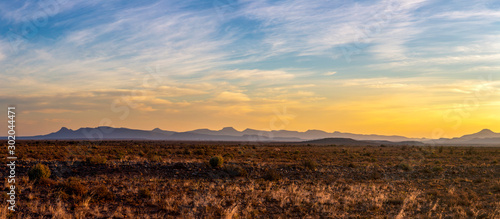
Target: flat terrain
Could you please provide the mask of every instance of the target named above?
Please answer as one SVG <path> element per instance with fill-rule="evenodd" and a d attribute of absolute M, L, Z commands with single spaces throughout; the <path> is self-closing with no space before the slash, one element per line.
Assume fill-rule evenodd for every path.
<path fill-rule="evenodd" d="M 16 150 L 18 154 L 17 173 L 18 213 L 12 214 L 7 210 L 6 179 L 1 198 L 0 218 L 165 218 L 188 217 L 217 218 L 222 217 L 245 218 L 394 218 L 500 218 L 500 148 L 490 147 L 369 146 L 315 145 L 292 145 L 273 143 L 166 142 L 162 141 L 107 141 L 99 142 L 77 141 L 18 141 Z M 28 169 L 39 163 L 47 165 L 51 171 L 50 178 L 36 182 L 28 180 Z M 209 162 L 210 158 L 217 155 L 223 156 L 224 162 L 221 167 L 212 167 Z M 5 179 L 8 173 L 7 166 L 3 164 L 0 168 L 1 177 Z M 8 156 L 5 142 L 0 153 Z"/>

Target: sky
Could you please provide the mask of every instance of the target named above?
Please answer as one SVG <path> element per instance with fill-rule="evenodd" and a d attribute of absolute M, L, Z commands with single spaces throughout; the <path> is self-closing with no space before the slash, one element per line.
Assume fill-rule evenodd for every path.
<path fill-rule="evenodd" d="M 242 130 L 248 128 L 264 130 L 290 130 L 305 131 L 311 129 L 367 134 L 399 135 L 430 138 L 453 137 L 476 132 L 486 128 L 500 133 L 500 80 L 500 2 L 495 0 L 470 1 L 460 0 L 377 0 L 371 1 L 323 0 L 293 0 L 283 1 L 257 0 L 151 1 L 42 0 L 38 1 L 0 1 L 0 102 L 4 111 L 9 106 L 16 106 L 17 133 L 21 136 L 45 134 L 67 127 L 73 129 L 103 125 L 148 130 L 156 128 L 179 131 L 207 128 L 216 130 L 229 126 Z M 7 125 L 0 126 L 0 133 L 7 133 Z"/>

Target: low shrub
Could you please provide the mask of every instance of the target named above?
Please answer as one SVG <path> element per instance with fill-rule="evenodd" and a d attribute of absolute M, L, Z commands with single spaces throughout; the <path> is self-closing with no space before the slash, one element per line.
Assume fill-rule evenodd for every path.
<path fill-rule="evenodd" d="M 223 164 L 224 160 L 222 156 L 215 156 L 211 158 L 210 158 L 209 162 L 212 167 L 214 168 L 221 167 Z"/>
<path fill-rule="evenodd" d="M 28 172 L 29 180 L 32 181 L 38 182 L 40 179 L 49 178 L 51 174 L 50 168 L 45 165 L 39 163 L 32 167 Z"/>
<path fill-rule="evenodd" d="M 94 189 L 94 196 L 96 200 L 103 201 L 113 200 L 114 198 L 114 194 L 110 191 L 109 190 L 106 186 L 102 185 Z"/>
<path fill-rule="evenodd" d="M 82 196 L 87 192 L 87 188 L 82 184 L 80 179 L 75 177 L 69 177 L 63 184 L 63 191 L 69 195 Z"/>
<path fill-rule="evenodd" d="M 442 172 L 443 171 L 443 167 L 439 166 L 436 166 L 432 168 L 432 171 L 435 172 Z"/>
<path fill-rule="evenodd" d="M 162 161 L 162 160 L 161 156 L 159 156 L 155 154 L 150 153 L 150 154 L 147 155 L 148 160 L 151 162 L 155 162 L 157 163 Z"/>
<path fill-rule="evenodd" d="M 384 177 L 383 173 L 379 170 L 375 170 L 377 171 L 373 171 L 370 175 L 370 178 L 374 180 L 380 179 Z"/>
<path fill-rule="evenodd" d="M 276 170 L 272 169 L 267 169 L 269 170 L 266 170 L 263 176 L 264 179 L 270 181 L 277 181 L 281 179 L 281 174 L 279 174 Z"/>
<path fill-rule="evenodd" d="M 101 156 L 91 156 L 86 158 L 86 162 L 89 164 L 95 164 L 99 165 L 106 164 L 107 160 L 105 157 Z"/>
<path fill-rule="evenodd" d="M 385 204 L 390 205 L 400 205 L 404 204 L 404 199 L 402 198 L 392 198 L 394 199 L 389 199 L 385 201 Z"/>
<path fill-rule="evenodd" d="M 401 163 L 397 165 L 397 167 L 403 170 L 408 171 L 412 170 L 412 167 L 407 163 Z"/>
<path fill-rule="evenodd" d="M 302 164 L 306 169 L 315 170 L 316 170 L 316 169 L 318 165 L 318 163 L 312 160 L 304 160 L 302 163 Z"/>
<path fill-rule="evenodd" d="M 138 192 L 138 196 L 141 198 L 149 198 L 153 195 L 152 194 L 150 190 L 146 188 L 141 188 L 143 189 L 139 189 Z"/>
<path fill-rule="evenodd" d="M 37 181 L 38 185 L 42 186 L 51 187 L 59 183 L 56 183 L 58 182 L 49 178 L 41 178 L 38 182 Z"/>
<path fill-rule="evenodd" d="M 183 152 L 182 153 L 182 154 L 187 155 L 191 155 L 192 153 L 188 148 L 184 148 Z"/>
<path fill-rule="evenodd" d="M 198 149 L 193 152 L 195 156 L 196 155 L 204 155 L 205 154 L 205 150 L 201 149 Z"/>
<path fill-rule="evenodd" d="M 225 173 L 226 172 L 232 177 L 246 177 L 248 175 L 246 170 L 243 168 L 239 166 L 229 166 L 224 169 Z"/>

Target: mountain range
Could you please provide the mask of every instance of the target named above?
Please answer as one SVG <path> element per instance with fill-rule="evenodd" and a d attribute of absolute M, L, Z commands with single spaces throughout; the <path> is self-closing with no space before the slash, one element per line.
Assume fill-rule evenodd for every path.
<path fill-rule="evenodd" d="M 47 140 L 67 140 L 71 139 L 80 140 L 172 140 L 179 141 L 183 140 L 190 141 L 238 141 L 285 142 L 298 142 L 316 144 L 353 144 L 378 145 L 382 144 L 389 145 L 396 144 L 417 145 L 421 144 L 444 145 L 500 145 L 500 133 L 496 133 L 488 129 L 484 129 L 477 133 L 462 136 L 455 138 L 428 139 L 424 138 L 409 138 L 402 136 L 390 135 L 370 135 L 336 132 L 327 132 L 319 130 L 309 130 L 304 132 L 283 130 L 263 131 L 264 130 L 247 129 L 239 131 L 231 127 L 226 127 L 220 130 L 199 129 L 183 132 L 179 132 L 163 130 L 156 128 L 152 130 L 141 130 L 125 128 L 117 128 L 105 126 L 91 128 L 87 127 L 74 130 L 63 127 L 58 131 L 45 135 L 41 135 L 25 137 L 19 137 L 20 139 Z"/>
<path fill-rule="evenodd" d="M 480 132 L 463 136 L 449 139 L 450 138 L 442 138 L 434 140 L 430 140 L 425 143 L 430 143 L 440 145 L 500 145 L 500 133 L 496 133 L 488 129 L 484 129 L 480 131 Z"/>

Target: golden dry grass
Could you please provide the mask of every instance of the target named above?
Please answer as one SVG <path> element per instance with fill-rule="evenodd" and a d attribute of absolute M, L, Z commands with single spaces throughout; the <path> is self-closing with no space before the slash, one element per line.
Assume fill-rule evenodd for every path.
<path fill-rule="evenodd" d="M 172 218 L 183 217 L 230 218 L 281 217 L 344 218 L 348 217 L 373 218 L 500 218 L 500 148 L 436 147 L 361 147 L 226 143 L 137 141 L 80 142 L 56 141 L 21 141 L 18 151 L 23 157 L 18 165 L 19 175 L 18 182 L 19 192 L 18 213 L 12 214 L 6 208 L 6 202 L 2 200 L 0 218 Z M 52 169 L 51 179 L 31 183 L 26 175 L 27 170 L 38 163 L 44 163 Z M 213 168 L 208 161 L 214 155 L 222 155 L 225 161 L 223 167 Z M 1 167 L 3 177 L 7 172 L 6 167 Z"/>

